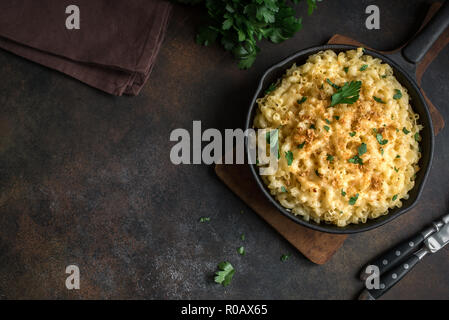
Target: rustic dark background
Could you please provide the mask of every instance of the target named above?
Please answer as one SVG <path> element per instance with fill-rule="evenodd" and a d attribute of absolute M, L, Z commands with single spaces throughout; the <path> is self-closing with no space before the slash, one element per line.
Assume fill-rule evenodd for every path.
<path fill-rule="evenodd" d="M 217 47 L 205 48 L 194 44 L 194 31 L 200 16 L 197 9 L 176 5 L 168 33 L 149 82 L 138 97 L 111 97 L 65 76 L 0 50 L 0 298 L 70 298 L 129 298 L 306 299 L 353 299 L 363 287 L 356 277 L 363 264 L 390 246 L 409 236 L 448 211 L 449 189 L 449 133 L 447 127 L 436 139 L 435 161 L 423 197 L 416 208 L 389 224 L 373 231 L 351 236 L 328 264 L 317 266 L 308 261 L 265 223 L 217 179 L 212 167 L 204 165 L 171 165 L 169 133 L 176 128 L 191 128 L 193 120 L 201 120 L 204 128 L 240 128 L 258 79 L 266 68 L 298 50 L 326 42 L 335 32 L 350 36 L 378 49 L 386 50 L 398 47 L 417 30 L 431 1 L 390 0 L 374 1 L 349 0 L 339 1 L 324 0 L 314 15 L 308 18 L 304 2 L 297 9 L 304 18 L 304 28 L 292 39 L 278 45 L 261 43 L 262 51 L 253 68 L 247 71 L 239 70 L 229 54 Z M 449 298 L 449 250 L 445 250 L 429 257 L 384 297 L 388 299 Z M 449 48 L 445 48 L 423 77 L 423 85 L 429 97 L 449 122 Z M 212 282 L 217 262 L 229 260 L 237 270 L 231 285 L 225 288 Z M 81 290 L 68 291 L 65 287 L 65 266 L 76 263 L 81 269 Z M 378 4 L 381 11 L 381 30 L 369 31 L 364 26 L 366 5 Z M 242 244 L 248 253 L 241 257 L 235 250 Z M 282 264 L 280 255 L 291 252 L 291 258 Z M 210 216 L 210 223 L 198 223 L 201 216 Z M 247 236 L 245 242 L 239 239 L 241 232 Z"/>

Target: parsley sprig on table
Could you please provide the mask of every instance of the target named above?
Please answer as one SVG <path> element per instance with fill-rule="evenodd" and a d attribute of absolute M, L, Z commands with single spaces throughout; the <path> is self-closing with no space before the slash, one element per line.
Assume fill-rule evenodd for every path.
<path fill-rule="evenodd" d="M 229 262 L 225 261 L 218 264 L 218 270 L 215 274 L 214 281 L 225 286 L 229 285 L 235 272 L 234 268 Z"/>
<path fill-rule="evenodd" d="M 264 38 L 269 40 L 274 43 L 279 43 L 291 37 L 302 28 L 301 18 L 296 17 L 295 11 L 293 7 L 301 1 L 299 0 L 207 0 L 203 1 L 199 0 L 177 0 L 178 2 L 190 4 L 197 4 L 203 2 L 208 12 L 207 23 L 200 28 L 196 38 L 197 42 L 207 46 L 219 40 L 224 49 L 233 53 L 234 57 L 239 60 L 239 67 L 242 69 L 248 69 L 253 64 L 260 49 L 256 43 Z M 310 16 L 317 7 L 317 3 L 323 0 L 307 0 L 308 10 Z"/>

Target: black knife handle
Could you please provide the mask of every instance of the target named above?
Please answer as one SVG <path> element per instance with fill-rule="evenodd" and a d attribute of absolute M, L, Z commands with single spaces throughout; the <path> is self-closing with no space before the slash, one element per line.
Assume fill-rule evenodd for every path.
<path fill-rule="evenodd" d="M 362 270 L 360 277 L 361 281 L 365 281 L 371 274 L 366 272 L 369 265 L 371 265 L 379 267 L 379 274 L 381 275 L 389 270 L 406 257 L 413 252 L 415 252 L 418 247 L 424 240 L 424 236 L 420 233 L 415 236 L 405 241 L 389 250 L 380 256 L 376 259 L 365 266 Z"/>
<path fill-rule="evenodd" d="M 407 259 L 403 263 L 399 264 L 393 268 L 388 272 L 380 276 L 379 283 L 379 289 L 372 289 L 366 290 L 372 298 L 377 299 L 389 290 L 407 274 L 420 260 L 417 256 L 413 254 Z"/>

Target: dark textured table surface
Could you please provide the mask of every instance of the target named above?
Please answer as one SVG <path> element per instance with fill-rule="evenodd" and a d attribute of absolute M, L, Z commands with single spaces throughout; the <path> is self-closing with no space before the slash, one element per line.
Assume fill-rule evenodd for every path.
<path fill-rule="evenodd" d="M 262 51 L 253 68 L 241 72 L 228 54 L 217 47 L 205 48 L 194 44 L 194 31 L 199 15 L 197 9 L 175 6 L 166 38 L 149 82 L 138 97 L 111 97 L 79 82 L 3 51 L 0 52 L 0 298 L 188 298 L 247 299 L 251 298 L 294 299 L 353 299 L 364 286 L 357 280 L 357 274 L 364 263 L 390 246 L 420 230 L 423 226 L 448 211 L 449 189 L 449 132 L 446 127 L 437 138 L 434 164 L 420 204 L 405 215 L 374 231 L 350 236 L 341 250 L 324 266 L 314 265 L 297 252 L 218 180 L 210 165 L 171 165 L 169 133 L 176 128 L 192 128 L 192 120 L 201 120 L 203 128 L 241 128 L 255 84 L 266 68 L 297 50 L 326 42 L 335 32 L 350 36 L 378 49 L 392 49 L 399 46 L 417 30 L 429 5 L 429 1 L 390 0 L 374 1 L 347 0 L 341 1 L 325 0 L 313 16 L 307 17 L 304 3 L 297 9 L 304 17 L 304 28 L 292 39 L 278 45 L 261 43 Z M 436 255 L 428 257 L 383 298 L 389 299 L 449 298 L 449 251 L 445 249 Z M 429 96 L 449 122 L 449 46 L 439 56 L 424 75 L 423 86 Z M 212 281 L 217 262 L 229 260 L 237 270 L 231 285 L 225 288 Z M 368 31 L 364 26 L 366 5 L 376 2 L 381 11 L 381 30 Z M 81 273 L 81 289 L 69 291 L 65 287 L 65 267 L 71 264 L 79 265 Z M 241 257 L 235 250 L 242 244 L 248 253 Z M 291 252 L 290 260 L 282 263 L 279 256 Z M 201 216 L 210 216 L 210 223 L 198 223 Z M 247 235 L 245 241 L 240 240 L 240 233 Z"/>

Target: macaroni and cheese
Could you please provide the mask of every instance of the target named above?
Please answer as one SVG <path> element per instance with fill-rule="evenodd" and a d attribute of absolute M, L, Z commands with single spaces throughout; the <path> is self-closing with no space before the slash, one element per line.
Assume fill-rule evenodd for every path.
<path fill-rule="evenodd" d="M 337 54 L 330 50 L 311 55 L 305 64 L 298 67 L 294 64 L 274 86 L 273 90 L 257 100 L 258 108 L 253 127 L 278 131 L 279 162 L 277 172 L 262 178 L 272 194 L 283 207 L 307 220 L 334 224 L 341 227 L 351 224 L 364 223 L 369 218 L 376 218 L 387 213 L 390 208 L 401 207 L 403 199 L 407 199 L 409 190 L 413 189 L 415 173 L 419 170 L 418 162 L 421 155 L 419 149 L 419 131 L 423 128 L 418 123 L 418 116 L 411 108 L 407 91 L 394 77 L 392 68 L 378 59 L 364 54 L 363 48 Z M 354 101 L 345 101 L 341 99 L 349 85 L 356 87 L 359 83 L 358 97 L 351 96 Z M 334 100 L 339 103 L 332 106 Z"/>

